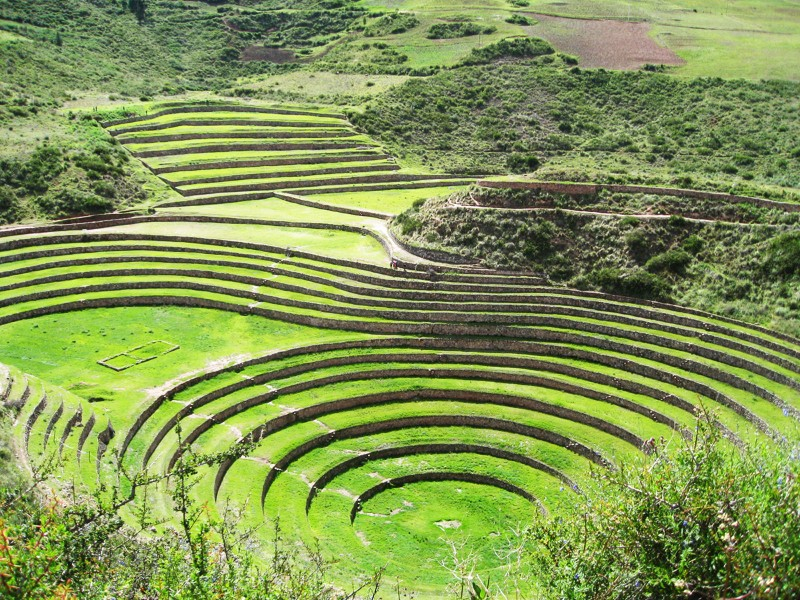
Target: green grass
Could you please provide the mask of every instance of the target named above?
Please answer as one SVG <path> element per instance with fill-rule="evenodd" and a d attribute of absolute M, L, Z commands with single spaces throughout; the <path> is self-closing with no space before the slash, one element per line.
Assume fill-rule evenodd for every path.
<path fill-rule="evenodd" d="M 274 339 L 275 343 L 288 347 L 300 343 L 309 336 L 309 328 L 217 311 L 169 307 L 152 308 L 123 308 L 101 309 L 38 318 L 3 326 L 4 334 L 0 340 L 0 360 L 84 397 L 101 397 L 108 401 L 95 405 L 99 410 L 128 419 L 137 414 L 142 403 L 151 398 L 156 388 L 186 373 L 237 360 L 261 350 L 265 339 Z M 170 339 L 182 348 L 157 360 L 146 362 L 119 375 L 95 362 L 109 355 L 155 339 Z M 335 339 L 342 336 L 334 331 L 314 334 Z M 208 322 L 214 322 L 214 327 L 207 327 Z"/>
<path fill-rule="evenodd" d="M 520 8 L 499 0 L 491 2 L 465 2 L 451 8 L 430 0 L 364 0 L 363 5 L 376 9 L 386 8 L 413 12 L 422 20 L 422 24 L 410 32 L 381 38 L 409 56 L 409 64 L 414 66 L 444 64 L 451 64 L 466 55 L 471 48 L 510 35 L 520 35 L 525 28 L 506 24 L 503 19 L 515 12 L 538 13 L 581 18 L 643 21 L 653 26 L 650 35 L 660 44 L 665 45 L 686 61 L 686 65 L 674 69 L 678 75 L 757 79 L 780 79 L 799 80 L 795 66 L 800 58 L 800 29 L 797 8 L 779 0 L 759 1 L 755 0 L 733 3 L 717 0 L 699 5 L 683 0 L 667 5 L 651 0 L 634 3 L 621 0 L 599 3 L 585 0 L 571 3 L 554 3 L 544 0 L 532 0 L 528 6 Z M 447 16 L 466 16 L 482 24 L 489 23 L 499 26 L 498 33 L 479 41 L 473 38 L 438 47 L 423 37 L 431 21 Z"/>
<path fill-rule="evenodd" d="M 283 173 L 288 173 L 318 169 L 339 168 L 349 168 L 356 169 L 362 166 L 373 166 L 391 164 L 387 159 L 378 159 L 363 161 L 345 161 L 338 163 L 296 164 L 270 166 L 262 167 L 239 167 L 190 171 L 182 171 L 164 174 L 163 178 L 171 182 L 177 183 L 190 182 L 198 179 L 225 176 L 239 176 L 243 179 L 256 174 Z"/>
<path fill-rule="evenodd" d="M 229 240 L 262 243 L 340 258 L 360 260 L 372 264 L 385 265 L 389 258 L 382 246 L 372 237 L 355 233 L 330 230 L 292 229 L 253 225 L 234 225 L 195 223 L 145 223 L 107 228 L 105 232 L 136 233 L 201 237 L 212 239 Z"/>
<path fill-rule="evenodd" d="M 262 219 L 317 223 L 340 224 L 354 226 L 374 227 L 378 220 L 313 208 L 285 201 L 278 198 L 269 198 L 262 200 L 246 201 L 214 205 L 191 206 L 183 208 L 169 208 L 164 210 L 168 213 L 210 215 L 228 217 L 255 218 Z"/>
<path fill-rule="evenodd" d="M 328 204 L 385 212 L 393 214 L 399 214 L 410 208 L 417 201 L 437 196 L 446 196 L 464 189 L 464 186 L 439 187 L 408 189 L 358 192 L 330 193 L 316 195 L 312 198 Z"/>

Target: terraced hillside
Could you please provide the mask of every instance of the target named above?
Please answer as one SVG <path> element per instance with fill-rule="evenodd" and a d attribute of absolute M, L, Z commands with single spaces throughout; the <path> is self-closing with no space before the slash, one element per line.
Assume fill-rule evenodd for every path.
<path fill-rule="evenodd" d="M 710 409 L 731 443 L 794 435 L 800 413 L 800 340 L 720 316 L 667 304 L 554 287 L 529 274 L 511 274 L 425 260 L 398 246 L 387 233 L 385 217 L 411 202 L 412 184 L 429 196 L 460 181 L 406 172 L 337 116 L 313 112 L 198 107 L 108 126 L 120 140 L 185 197 L 150 214 L 0 229 L 0 362 L 15 366 L 0 374 L 0 399 L 21 405 L 17 428 L 26 459 L 36 464 L 53 455 L 61 462 L 60 479 L 87 485 L 114 484 L 146 501 L 156 521 L 174 522 L 170 491 L 162 484 L 133 489 L 124 473 L 168 474 L 188 452 L 218 457 L 200 468 L 193 495 L 220 515 L 231 503 L 242 508 L 244 526 L 279 520 L 285 532 L 312 545 L 317 539 L 342 586 L 385 566 L 385 577 L 421 597 L 439 597 L 450 576 L 440 565 L 450 554 L 449 541 L 476 552 L 480 571 L 502 582 L 501 562 L 492 545 L 536 511 L 568 514 L 591 469 L 610 469 L 650 449 L 649 439 L 688 437 L 698 408 Z"/>
<path fill-rule="evenodd" d="M 419 173 L 403 169 L 370 139 L 355 132 L 342 115 L 326 112 L 258 106 L 195 105 L 169 108 L 153 114 L 107 123 L 108 130 L 137 157 L 186 199 L 172 205 L 197 205 L 266 198 L 274 191 L 281 190 L 304 195 L 439 187 L 467 183 L 454 177 Z"/>

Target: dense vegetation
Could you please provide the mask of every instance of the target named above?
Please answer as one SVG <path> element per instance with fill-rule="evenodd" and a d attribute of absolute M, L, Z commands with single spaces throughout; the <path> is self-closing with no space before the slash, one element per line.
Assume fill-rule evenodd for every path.
<path fill-rule="evenodd" d="M 542 583 L 544 597 L 580 599 L 601 598 L 787 598 L 797 596 L 800 586 L 796 565 L 800 558 L 797 542 L 800 529 L 797 447 L 790 445 L 777 451 L 765 448 L 732 449 L 705 420 L 700 420 L 692 442 L 656 444 L 656 455 L 635 465 L 627 465 L 615 473 L 595 473 L 595 485 L 588 491 L 578 518 L 540 519 L 521 535 L 517 550 L 522 574 L 536 576 Z"/>
<path fill-rule="evenodd" d="M 529 269 L 574 287 L 661 300 L 671 300 L 748 320 L 765 321 L 797 334 L 800 315 L 800 257 L 798 227 L 800 215 L 761 208 L 639 194 L 608 194 L 583 198 L 479 188 L 420 204 L 395 219 L 395 232 L 413 245 L 456 253 L 495 268 Z M 515 207 L 544 206 L 536 211 L 501 211 L 469 207 L 476 202 L 481 206 Z M 669 218 L 649 218 L 642 213 L 673 215 Z"/>
<path fill-rule="evenodd" d="M 128 154 L 104 133 L 92 119 L 81 119 L 70 122 L 70 134 L 67 139 L 51 143 L 45 142 L 35 148 L 29 156 L 23 155 L 0 160 L 0 224 L 26 220 L 42 219 L 112 211 L 146 198 L 139 179 L 133 175 Z"/>
<path fill-rule="evenodd" d="M 556 67 L 561 61 L 545 55 L 532 64 L 504 64 L 448 70 L 426 79 L 410 81 L 371 103 L 363 114 L 355 113 L 352 119 L 371 135 L 377 136 L 403 157 L 418 159 L 422 164 L 452 172 L 505 173 L 518 155 L 534 155 L 543 165 L 536 177 L 573 181 L 625 181 L 681 183 L 684 187 L 716 187 L 726 191 L 756 189 L 768 195 L 771 186 L 796 187 L 800 182 L 800 104 L 800 88 L 795 83 L 727 81 L 719 79 L 681 79 L 650 72 L 613 72 Z"/>

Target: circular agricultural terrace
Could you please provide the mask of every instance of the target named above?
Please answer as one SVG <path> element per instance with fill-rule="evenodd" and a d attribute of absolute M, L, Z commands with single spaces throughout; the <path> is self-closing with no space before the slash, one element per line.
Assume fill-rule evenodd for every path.
<path fill-rule="evenodd" d="M 794 432 L 800 409 L 800 341 L 756 326 L 678 306 L 547 286 L 534 277 L 431 264 L 402 253 L 382 232 L 382 201 L 336 210 L 333 198 L 391 188 L 432 191 L 464 182 L 402 171 L 373 143 L 359 137 L 339 115 L 246 107 L 187 107 L 108 126 L 126 146 L 184 196 L 152 215 L 1 230 L 0 252 L 0 360 L 16 365 L 0 372 L 0 400 L 20 407 L 18 438 L 31 464 L 58 455 L 62 480 L 115 484 L 142 497 L 120 473 L 169 474 L 187 452 L 218 457 L 200 470 L 194 496 L 220 513 L 230 504 L 241 508 L 243 526 L 279 521 L 286 534 L 323 549 L 342 585 L 383 566 L 389 579 L 433 598 L 447 582 L 447 541 L 468 544 L 486 573 L 500 566 L 491 546 L 535 513 L 568 513 L 592 469 L 611 469 L 648 451 L 650 439 L 690 437 L 697 409 L 710 410 L 732 444 Z M 146 489 L 155 519 L 173 519 L 168 489 L 161 482 Z M 234 207 L 283 212 L 282 220 L 261 212 L 245 218 L 225 210 Z M 244 136 L 256 137 L 258 148 L 239 147 Z M 388 252 L 399 258 L 400 269 L 390 269 Z"/>

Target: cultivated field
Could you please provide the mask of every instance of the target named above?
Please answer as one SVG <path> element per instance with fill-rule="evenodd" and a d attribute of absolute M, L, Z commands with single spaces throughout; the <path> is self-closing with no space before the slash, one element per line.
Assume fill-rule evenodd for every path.
<path fill-rule="evenodd" d="M 670 2 L 613 0 L 608 2 L 555 2 L 548 0 L 533 0 L 525 7 L 516 7 L 502 0 L 487 2 L 463 2 L 454 6 L 428 0 L 364 0 L 363 5 L 379 10 L 386 9 L 414 12 L 423 24 L 407 32 L 380 38 L 409 56 L 409 66 L 427 66 L 433 64 L 450 64 L 464 57 L 470 50 L 507 36 L 528 33 L 548 39 L 561 51 L 578 55 L 586 67 L 635 68 L 645 63 L 675 65 L 684 62 L 675 72 L 688 76 L 736 77 L 797 80 L 798 74 L 795 66 L 800 60 L 798 8 L 780 0 L 735 2 L 717 0 L 700 4 L 681 0 Z M 463 38 L 432 43 L 423 36 L 430 24 L 454 18 L 465 18 L 496 26 L 498 31 L 490 36 Z M 526 15 L 539 22 L 533 27 L 508 23 L 504 20 L 514 13 Z"/>
<path fill-rule="evenodd" d="M 193 493 L 214 515 L 239 506 L 246 526 L 279 520 L 284 531 L 312 545 L 317 539 L 344 588 L 364 573 L 384 567 L 386 580 L 423 598 L 442 597 L 451 542 L 476 552 L 480 571 L 502 581 L 501 562 L 490 547 L 536 511 L 568 514 L 591 469 L 610 469 L 651 449 L 648 440 L 688 437 L 699 409 L 709 409 L 731 444 L 794 434 L 800 413 L 800 340 L 728 318 L 667 304 L 550 286 L 533 275 L 481 270 L 452 255 L 418 256 L 391 237 L 385 222 L 418 199 L 463 187 L 464 179 L 407 171 L 337 114 L 288 108 L 191 105 L 106 125 L 111 133 L 179 194 L 148 214 L 0 229 L 0 363 L 15 365 L 0 373 L 0 398 L 21 406 L 17 436 L 31 464 L 55 457 L 63 482 L 120 485 L 168 526 L 175 517 L 168 492 L 160 484 L 133 490 L 123 473 L 169 473 L 188 451 L 220 456 L 201 470 Z M 265 526 L 258 534 L 268 541 L 273 531 Z"/>

